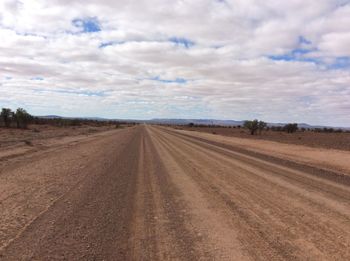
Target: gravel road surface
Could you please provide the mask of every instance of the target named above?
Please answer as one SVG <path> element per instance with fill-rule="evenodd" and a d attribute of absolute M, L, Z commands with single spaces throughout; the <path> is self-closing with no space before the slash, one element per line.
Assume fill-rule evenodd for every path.
<path fill-rule="evenodd" d="M 118 130 L 77 142 L 59 146 L 48 151 L 25 156 L 2 165 L 0 169 L 0 260 L 350 260 L 350 182 L 349 176 L 316 169 L 239 149 L 205 139 L 166 128 L 143 125 L 123 130 Z"/>

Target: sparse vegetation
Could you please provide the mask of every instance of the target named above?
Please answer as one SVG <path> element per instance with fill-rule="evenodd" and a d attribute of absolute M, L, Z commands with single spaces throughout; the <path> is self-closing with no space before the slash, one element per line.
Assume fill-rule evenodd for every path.
<path fill-rule="evenodd" d="M 248 129 L 249 130 L 251 135 L 254 135 L 258 129 L 258 126 L 259 124 L 257 119 L 256 119 L 252 121 L 245 121 L 244 123 L 244 127 Z"/>
<path fill-rule="evenodd" d="M 59 127 L 70 127 L 86 125 L 97 127 L 106 126 L 113 126 L 113 125 L 117 128 L 121 128 L 121 125 L 133 125 L 137 124 L 123 121 L 107 120 L 94 120 L 78 118 L 72 118 L 50 117 L 36 117 L 29 114 L 26 110 L 22 108 L 18 108 L 15 112 L 8 108 L 2 108 L 0 115 L 0 127 L 11 128 L 27 129 L 29 124 L 42 125 L 49 125 Z"/>
<path fill-rule="evenodd" d="M 261 136 L 262 131 L 267 127 L 267 123 L 263 121 L 259 121 L 258 126 L 259 133 Z"/>
<path fill-rule="evenodd" d="M 9 128 L 11 126 L 11 122 L 13 117 L 13 113 L 12 113 L 11 109 L 7 108 L 2 108 L 1 115 L 0 113 L 1 117 L 1 120 L 3 123 L 5 127 Z"/>
<path fill-rule="evenodd" d="M 1 113 L 1 122 L 2 126 L 8 128 L 12 127 L 12 124 L 15 123 L 17 128 L 20 128 L 25 129 L 32 120 L 33 122 L 34 117 L 30 115 L 27 111 L 22 108 L 18 108 L 15 112 L 8 108 L 2 108 Z"/>
<path fill-rule="evenodd" d="M 286 124 L 283 128 L 287 133 L 293 133 L 297 131 L 298 129 L 298 124 L 296 123 L 288 123 L 290 124 Z"/>
<path fill-rule="evenodd" d="M 263 121 L 258 121 L 256 118 L 255 120 L 249 121 L 245 121 L 244 126 L 245 128 L 249 129 L 251 135 L 254 135 L 258 130 L 260 135 L 265 128 L 266 128 L 267 124 L 267 123 Z"/>
<path fill-rule="evenodd" d="M 32 120 L 33 116 L 30 115 L 27 111 L 22 108 L 18 108 L 14 114 L 14 117 L 16 121 L 16 124 L 17 128 L 21 128 L 26 129 L 30 121 Z"/>
<path fill-rule="evenodd" d="M 350 130 L 344 129 L 333 128 L 334 132 L 326 131 L 322 128 L 306 128 L 305 126 L 303 131 L 301 127 L 294 133 L 288 133 L 283 129 L 283 125 L 278 126 L 268 126 L 262 131 L 262 135 L 251 135 L 246 128 L 241 129 L 228 126 L 215 126 L 217 127 L 199 125 L 193 128 L 189 128 L 187 124 L 185 125 L 176 125 L 178 126 L 171 125 L 173 128 L 208 133 L 212 133 L 214 132 L 218 135 L 241 138 L 247 138 L 257 140 L 268 140 L 278 142 L 316 147 L 328 148 L 344 150 L 350 150 Z"/>

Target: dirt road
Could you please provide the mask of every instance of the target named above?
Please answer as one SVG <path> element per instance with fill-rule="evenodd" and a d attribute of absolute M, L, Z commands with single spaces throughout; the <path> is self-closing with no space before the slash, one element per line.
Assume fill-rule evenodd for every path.
<path fill-rule="evenodd" d="M 133 128 L 112 132 L 62 147 L 40 154 L 29 155 L 24 159 L 9 162 L 0 168 L 0 260 L 253 260 L 350 260 L 350 176 L 324 171 L 254 153 L 169 129 L 150 126 L 140 126 Z"/>

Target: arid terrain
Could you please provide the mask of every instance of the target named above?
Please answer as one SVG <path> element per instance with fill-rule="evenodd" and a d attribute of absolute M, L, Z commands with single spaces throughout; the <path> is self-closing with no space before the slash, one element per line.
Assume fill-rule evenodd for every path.
<path fill-rule="evenodd" d="M 2 132 L 0 152 L 0 260 L 350 260 L 350 152 L 342 149 L 282 143 L 269 140 L 246 139 L 149 125 L 140 125 L 121 129 L 110 129 L 89 134 L 77 133 L 60 138 L 50 137 L 40 142 L 34 138 L 29 145 L 25 142 L 5 146 Z"/>
<path fill-rule="evenodd" d="M 26 129 L 4 128 L 0 128 L 0 159 L 10 158 L 36 151 L 48 148 L 59 143 L 65 143 L 69 141 L 76 141 L 87 136 L 113 129 L 116 126 L 93 126 L 87 125 L 67 127 L 59 127 L 48 125 L 32 125 Z"/>
<path fill-rule="evenodd" d="M 317 148 L 337 149 L 342 150 L 346 150 L 350 151 L 350 133 L 349 131 L 341 133 L 326 133 L 310 131 L 300 131 L 300 130 L 295 133 L 287 133 L 284 131 L 274 131 L 270 130 L 268 131 L 264 130 L 260 135 L 256 135 L 252 136 L 247 129 L 239 128 L 207 127 L 201 126 L 203 127 L 176 126 L 175 129 L 180 129 L 222 135 L 230 137 L 235 137 L 240 138 L 260 140 L 266 140 L 285 143 L 289 144 L 304 145 Z"/>

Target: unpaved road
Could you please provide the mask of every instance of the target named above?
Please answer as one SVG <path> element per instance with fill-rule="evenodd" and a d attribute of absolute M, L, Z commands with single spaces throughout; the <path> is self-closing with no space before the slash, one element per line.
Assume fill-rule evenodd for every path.
<path fill-rule="evenodd" d="M 4 164 L 0 169 L 0 260 L 252 260 L 350 260 L 350 176 L 332 173 L 246 151 L 184 133 L 168 129 L 150 126 L 141 126 L 113 132 L 45 152 L 31 155 Z"/>

